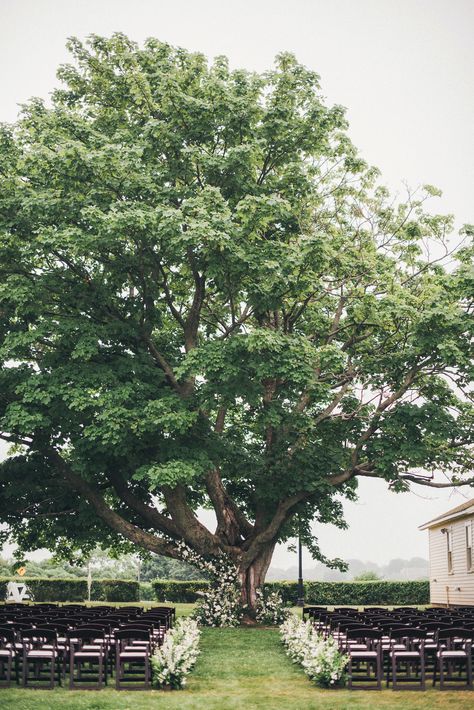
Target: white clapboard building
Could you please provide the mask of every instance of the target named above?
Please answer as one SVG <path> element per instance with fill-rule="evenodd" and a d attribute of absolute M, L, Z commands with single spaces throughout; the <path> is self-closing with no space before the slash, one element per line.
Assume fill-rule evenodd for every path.
<path fill-rule="evenodd" d="M 430 588 L 430 599 L 432 604 L 450 606 L 463 606 L 474 605 L 474 563 L 473 542 L 474 520 L 474 499 L 471 499 L 428 522 L 420 526 L 420 530 L 429 530 Z"/>

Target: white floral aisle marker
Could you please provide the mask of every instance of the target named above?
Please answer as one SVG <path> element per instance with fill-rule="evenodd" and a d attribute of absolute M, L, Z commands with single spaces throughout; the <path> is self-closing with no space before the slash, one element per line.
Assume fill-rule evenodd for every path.
<path fill-rule="evenodd" d="M 333 687 L 344 684 L 347 673 L 348 656 L 341 652 L 335 639 L 331 636 L 325 639 L 322 635 L 318 633 L 310 621 L 303 621 L 291 614 L 280 627 L 280 633 L 287 652 L 294 662 L 300 664 L 309 678 L 322 687 Z"/>
<path fill-rule="evenodd" d="M 153 676 L 153 685 L 158 688 L 179 689 L 185 686 L 187 676 L 194 665 L 199 654 L 200 631 L 196 620 L 188 617 L 179 619 L 174 627 L 168 631 L 162 644 L 153 655 L 151 660 Z"/>

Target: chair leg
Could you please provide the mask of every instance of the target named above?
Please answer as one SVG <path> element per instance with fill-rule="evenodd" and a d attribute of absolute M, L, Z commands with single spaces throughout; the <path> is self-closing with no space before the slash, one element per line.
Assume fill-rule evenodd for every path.
<path fill-rule="evenodd" d="M 26 687 L 27 683 L 27 658 L 25 653 L 23 660 L 22 677 L 22 687 Z"/>
<path fill-rule="evenodd" d="M 2 673 L 5 677 L 5 685 L 1 687 L 10 687 L 11 683 L 12 665 L 12 655 L 9 655 L 6 660 L 1 660 Z"/>
<path fill-rule="evenodd" d="M 148 688 L 150 685 L 150 679 L 151 681 L 150 674 L 150 661 L 149 656 L 146 656 L 145 661 L 145 686 Z"/>
<path fill-rule="evenodd" d="M 397 689 L 397 685 L 396 670 L 397 672 L 396 663 L 396 658 L 394 653 L 392 656 L 392 689 L 395 690 Z"/>
<path fill-rule="evenodd" d="M 440 690 L 444 690 L 444 662 L 442 657 L 440 654 L 439 661 L 439 672 Z"/>
<path fill-rule="evenodd" d="M 386 660 L 386 686 L 388 689 L 390 682 L 390 665 L 391 667 L 390 655 L 391 654 L 387 653 Z"/>
<path fill-rule="evenodd" d="M 15 673 L 16 685 L 18 686 L 20 685 L 19 672 L 19 666 L 18 657 L 16 653 L 14 659 Z"/>
<path fill-rule="evenodd" d="M 102 656 L 99 657 L 98 674 L 98 688 L 102 688 L 103 682 L 103 660 Z"/>
<path fill-rule="evenodd" d="M 466 667 L 467 685 L 468 689 L 472 690 L 473 688 L 472 664 L 472 659 L 471 654 L 467 654 L 466 657 Z"/>
<path fill-rule="evenodd" d="M 74 654 L 72 650 L 71 649 L 70 656 L 70 661 L 69 668 L 70 666 L 69 677 L 69 688 L 72 689 L 74 685 Z"/>
<path fill-rule="evenodd" d="M 377 687 L 377 689 L 381 690 L 382 686 L 382 661 L 380 651 L 377 656 L 376 665 Z"/>

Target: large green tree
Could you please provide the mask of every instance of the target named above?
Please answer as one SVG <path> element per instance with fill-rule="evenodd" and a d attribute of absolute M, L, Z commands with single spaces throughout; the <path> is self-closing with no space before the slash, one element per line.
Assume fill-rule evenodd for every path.
<path fill-rule="evenodd" d="M 377 182 L 377 173 L 362 161 L 348 138 L 343 109 L 323 105 L 317 75 L 284 53 L 266 75 L 230 69 L 224 57 L 209 65 L 204 57 L 150 39 L 142 49 L 118 33 L 109 39 L 93 36 L 86 44 L 70 40 L 74 63 L 58 70 L 64 87 L 54 91 L 50 107 L 37 98 L 26 104 L 16 125 L 2 127 L 0 149 L 0 430 L 14 450 L 0 466 L 0 518 L 23 550 L 42 546 L 65 555 L 97 545 L 141 548 L 179 559 L 179 540 L 206 557 L 226 552 L 240 568 L 243 598 L 252 606 L 276 544 L 300 531 L 315 555 L 322 557 L 309 525 L 315 520 L 343 525 L 341 499 L 355 496 L 358 476 L 382 477 L 395 490 L 405 490 L 412 481 L 432 486 L 472 482 L 473 453 L 472 354 L 474 285 L 469 231 L 449 270 L 441 262 L 453 220 L 425 212 L 424 200 L 436 191 L 428 187 L 396 203 Z M 218 524 L 209 530 L 196 515 L 200 507 L 212 507 Z"/>

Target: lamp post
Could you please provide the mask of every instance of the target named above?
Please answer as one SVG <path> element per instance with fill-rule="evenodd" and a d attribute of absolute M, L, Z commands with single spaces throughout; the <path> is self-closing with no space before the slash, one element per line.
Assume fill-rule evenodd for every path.
<path fill-rule="evenodd" d="M 87 570 L 87 584 L 88 602 L 92 601 L 91 600 L 91 595 L 92 577 L 92 573 L 90 560 L 88 561 Z"/>
<path fill-rule="evenodd" d="M 302 547 L 301 536 L 299 533 L 298 538 L 298 593 L 297 606 L 304 607 L 304 589 L 303 582 L 302 559 Z"/>

